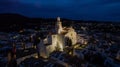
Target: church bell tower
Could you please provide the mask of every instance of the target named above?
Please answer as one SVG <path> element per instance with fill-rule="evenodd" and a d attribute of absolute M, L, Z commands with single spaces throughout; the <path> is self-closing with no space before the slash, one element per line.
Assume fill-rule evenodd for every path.
<path fill-rule="evenodd" d="M 60 21 L 60 17 L 57 17 L 56 31 L 59 35 L 60 34 L 62 30 L 62 22 Z"/>

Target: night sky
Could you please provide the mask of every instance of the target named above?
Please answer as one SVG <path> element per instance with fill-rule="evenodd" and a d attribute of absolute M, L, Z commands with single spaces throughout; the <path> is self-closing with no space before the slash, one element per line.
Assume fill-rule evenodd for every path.
<path fill-rule="evenodd" d="M 106 21 L 104 20 L 115 21 L 120 21 L 120 0 L 0 0 L 0 13 L 15 13 L 23 15 L 29 17 L 39 18 L 43 17 L 48 18 L 54 18 L 58 16 L 59 16 L 63 18 L 73 19 L 78 20 L 101 20 L 102 22 L 102 20 Z"/>

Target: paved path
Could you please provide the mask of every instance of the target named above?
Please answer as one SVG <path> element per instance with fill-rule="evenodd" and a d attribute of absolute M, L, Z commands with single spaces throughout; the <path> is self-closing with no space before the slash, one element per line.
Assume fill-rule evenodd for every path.
<path fill-rule="evenodd" d="M 38 54 L 37 53 L 33 53 L 35 54 L 28 55 L 17 59 L 17 64 L 19 64 L 27 58 L 34 57 Z"/>

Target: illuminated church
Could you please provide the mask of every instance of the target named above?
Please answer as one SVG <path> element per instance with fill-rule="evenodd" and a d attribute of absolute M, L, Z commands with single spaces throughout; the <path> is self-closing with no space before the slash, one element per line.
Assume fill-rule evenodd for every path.
<path fill-rule="evenodd" d="M 62 24 L 61 20 L 60 22 L 60 17 L 57 18 L 57 23 L 55 27 L 55 33 L 54 34 L 50 34 L 47 36 L 48 37 L 43 40 L 41 40 L 40 45 L 41 45 L 40 48 L 40 56 L 45 57 L 45 58 L 50 56 L 49 55 L 49 54 L 54 51 L 56 50 L 60 51 L 64 51 L 62 50 L 66 47 L 64 46 L 71 46 L 75 44 L 76 44 L 77 40 L 77 36 L 76 38 L 77 35 L 74 29 L 72 28 L 74 27 L 70 27 L 66 28 L 68 27 L 63 27 Z"/>

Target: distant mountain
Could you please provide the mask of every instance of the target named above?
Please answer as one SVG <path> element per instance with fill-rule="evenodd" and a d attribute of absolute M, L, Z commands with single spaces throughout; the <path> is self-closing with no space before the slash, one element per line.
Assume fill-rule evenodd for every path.
<path fill-rule="evenodd" d="M 3 24 L 0 24 L 0 25 L 4 25 L 9 24 L 7 25 L 15 23 L 16 24 L 20 24 L 33 23 L 37 23 L 50 22 L 56 22 L 56 18 L 31 18 L 23 16 L 24 15 L 16 14 L 7 13 L 3 14 L 0 14 L 0 22 Z M 88 21 L 77 20 L 73 20 L 61 18 L 62 20 L 62 22 L 70 22 L 68 23 L 73 22 L 77 22 L 75 23 L 79 22 L 78 23 L 84 22 L 82 23 L 92 23 L 90 22 L 95 23 L 100 23 L 98 22 L 103 23 L 110 23 L 112 22 L 100 21 L 90 21 L 92 20 Z"/>
<path fill-rule="evenodd" d="M 28 20 L 28 18 L 24 16 L 17 14 L 0 14 L 0 22 L 4 23 L 2 24 L 6 23 L 4 24 L 8 23 L 6 24 L 15 23 L 19 23 L 20 21 L 20 24 L 23 20 L 24 22 Z"/>
<path fill-rule="evenodd" d="M 41 24 L 39 23 L 50 22 L 56 22 L 56 18 L 32 18 L 26 17 L 22 15 L 18 14 L 11 14 L 7 13 L 9 14 L 0 14 L 0 22 L 3 24 L 0 24 L 0 25 L 4 25 L 9 24 L 7 25 L 15 23 L 16 24 L 20 24 L 33 23 L 37 23 Z M 65 21 L 70 21 L 72 20 L 61 18 L 63 19 L 61 20 L 67 22 Z"/>
<path fill-rule="evenodd" d="M 13 14 L 8 13 L 4 14 L 0 14 L 1 19 L 2 17 L 5 18 L 11 17 L 12 18 L 25 18 L 27 17 L 17 14 Z"/>

